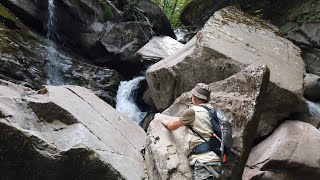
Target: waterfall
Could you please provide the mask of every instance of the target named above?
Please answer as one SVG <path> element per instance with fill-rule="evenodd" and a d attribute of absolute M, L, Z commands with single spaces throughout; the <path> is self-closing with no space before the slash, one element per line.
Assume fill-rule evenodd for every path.
<path fill-rule="evenodd" d="M 48 0 L 48 9 L 49 17 L 47 23 L 47 37 L 49 40 L 52 39 L 53 34 L 54 22 L 54 0 Z"/>
<path fill-rule="evenodd" d="M 45 69 L 47 77 L 47 84 L 55 85 L 59 85 L 63 84 L 63 79 L 60 71 L 62 67 L 61 62 L 61 58 L 57 50 L 53 41 L 52 42 L 54 35 L 54 29 L 55 11 L 54 0 L 48 0 L 48 12 L 47 31 L 47 35 L 48 43 L 46 59 L 47 59 L 44 69 Z"/>
<path fill-rule="evenodd" d="M 308 105 L 309 111 L 312 116 L 320 118 L 320 103 L 317 103 L 307 100 L 306 101 Z"/>
<path fill-rule="evenodd" d="M 123 81 L 121 82 L 117 93 L 116 100 L 116 108 L 117 110 L 126 114 L 134 121 L 138 123 L 142 120 L 147 113 L 145 112 L 141 112 L 139 108 L 135 103 L 136 95 L 136 91 L 138 88 L 139 82 L 145 79 L 146 78 L 141 76 L 133 79 L 129 81 Z"/>

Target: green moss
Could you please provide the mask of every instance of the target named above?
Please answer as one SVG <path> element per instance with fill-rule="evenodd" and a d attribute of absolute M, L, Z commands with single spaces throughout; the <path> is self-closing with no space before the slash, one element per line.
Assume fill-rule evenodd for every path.
<path fill-rule="evenodd" d="M 0 4 L 0 16 L 1 16 L 7 19 L 14 21 L 16 20 L 14 16 L 4 7 Z"/>
<path fill-rule="evenodd" d="M 286 34 L 290 31 L 296 27 L 297 27 L 297 24 L 292 22 L 289 22 L 284 25 L 280 27 L 280 31 L 285 34 Z"/>
<path fill-rule="evenodd" d="M 320 20 L 320 11 L 317 12 L 313 13 L 312 13 L 305 17 L 307 22 L 319 22 Z"/>
<path fill-rule="evenodd" d="M 105 16 L 107 17 L 105 18 L 112 19 L 114 16 L 114 14 L 111 7 L 105 4 L 102 4 L 102 8 Z"/>

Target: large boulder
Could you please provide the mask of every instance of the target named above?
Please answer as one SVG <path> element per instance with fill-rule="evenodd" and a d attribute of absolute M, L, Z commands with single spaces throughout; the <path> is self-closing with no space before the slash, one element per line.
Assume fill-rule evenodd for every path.
<path fill-rule="evenodd" d="M 152 31 L 153 31 L 155 35 L 159 36 L 162 35 L 169 36 L 173 38 L 175 38 L 176 37 L 173 31 L 170 23 L 166 15 L 160 7 L 155 3 L 150 0 L 136 0 L 138 1 L 136 5 L 137 10 L 145 16 L 148 20 L 152 27 Z M 129 4 L 130 2 L 132 0 L 129 0 Z"/>
<path fill-rule="evenodd" d="M 214 82 L 208 85 L 211 91 L 210 97 L 211 97 L 210 103 L 224 112 L 226 116 L 232 124 L 234 143 L 227 167 L 228 167 L 228 174 L 234 179 L 239 179 L 239 174 L 242 174 L 243 169 L 249 154 L 258 125 L 264 101 L 264 97 L 266 92 L 269 81 L 269 69 L 265 66 L 258 66 L 256 67 L 249 67 L 242 71 L 224 80 L 218 82 Z M 191 152 L 187 150 L 189 142 L 185 126 L 173 132 L 169 132 L 164 127 L 161 128 L 160 120 L 164 119 L 173 118 L 181 115 L 188 107 L 188 102 L 191 95 L 189 91 L 182 95 L 166 110 L 161 114 L 156 114 L 155 118 L 150 124 L 148 131 L 148 140 L 146 150 L 146 162 L 149 176 L 153 175 L 153 179 L 188 179 L 191 175 L 191 170 L 188 164 L 187 155 Z"/>
<path fill-rule="evenodd" d="M 277 28 L 265 21 L 257 19 L 246 14 L 233 7 L 228 7 L 217 12 L 212 16 L 201 31 L 182 48 L 172 55 L 155 64 L 148 69 L 146 74 L 147 80 L 155 106 L 161 111 L 170 106 L 174 100 L 184 92 L 191 90 L 198 82 L 209 83 L 226 78 L 238 72 L 245 67 L 251 65 L 261 65 L 266 64 L 270 69 L 270 84 L 268 88 L 268 96 L 265 100 L 264 108 L 259 129 L 258 136 L 264 136 L 272 132 L 277 125 L 281 123 L 281 120 L 287 117 L 293 112 L 306 111 L 302 98 L 303 88 L 304 63 L 300 56 L 300 49 L 291 42 L 281 37 Z"/>
<path fill-rule="evenodd" d="M 242 179 L 250 180 L 251 179 L 268 179 L 272 180 L 285 179 L 306 179 L 314 180 L 319 179 L 320 173 L 320 154 L 319 150 L 320 144 L 320 131 L 311 125 L 300 121 L 287 121 L 279 127 L 276 130 L 271 136 L 253 148 L 250 154 Z"/>
<path fill-rule="evenodd" d="M 74 57 L 58 48 L 54 44 L 46 42 L 46 40 L 34 33 L 20 22 L 20 21 L 1 5 L 0 6 L 0 21 L 4 23 L 0 23 L 0 40 L 1 44 L 0 49 L 0 76 L 1 78 L 12 82 L 30 87 L 34 89 L 39 89 L 44 84 L 50 83 L 53 84 L 72 84 L 84 86 L 94 90 L 96 94 L 110 104 L 114 106 L 118 85 L 120 84 L 121 78 L 120 74 L 113 70 L 104 67 L 100 67 L 87 64 L 80 61 L 83 58 Z"/>
<path fill-rule="evenodd" d="M 138 56 L 142 61 L 146 61 L 157 62 L 162 59 L 171 55 L 183 46 L 183 44 L 168 36 L 155 36 L 145 45 L 136 52 L 136 56 Z"/>
<path fill-rule="evenodd" d="M 132 60 L 135 53 L 144 45 L 148 42 L 150 37 L 152 36 L 150 33 L 150 27 L 148 24 L 132 21 L 134 22 L 127 22 L 115 24 L 109 24 L 104 31 L 102 37 L 100 41 L 108 51 L 114 54 L 120 54 L 121 56 L 121 60 Z"/>
<path fill-rule="evenodd" d="M 30 179 L 141 179 L 145 177 L 143 158 L 140 152 L 144 147 L 146 136 L 145 132 L 136 124 L 126 116 L 119 113 L 109 105 L 93 94 L 91 90 L 76 86 L 47 86 L 46 89 L 38 92 L 1 80 L 0 83 L 0 137 L 1 179 L 24 179 L 27 177 Z"/>

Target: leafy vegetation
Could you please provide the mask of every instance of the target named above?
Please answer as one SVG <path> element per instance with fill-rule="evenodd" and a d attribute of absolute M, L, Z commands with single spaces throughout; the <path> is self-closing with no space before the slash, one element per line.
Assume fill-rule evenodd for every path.
<path fill-rule="evenodd" d="M 192 1 L 190 0 L 151 0 L 154 2 L 159 5 L 160 8 L 162 8 L 169 20 L 171 24 L 174 28 L 181 27 L 182 27 L 182 24 L 179 19 L 180 14 L 185 6 L 190 2 Z"/>
<path fill-rule="evenodd" d="M 114 16 L 113 12 L 111 7 L 106 4 L 102 4 L 103 11 L 106 17 L 109 19 L 113 18 Z"/>

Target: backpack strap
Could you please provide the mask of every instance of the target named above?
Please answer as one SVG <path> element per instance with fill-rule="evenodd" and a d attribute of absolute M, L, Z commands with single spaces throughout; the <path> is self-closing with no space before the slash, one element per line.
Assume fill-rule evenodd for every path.
<path fill-rule="evenodd" d="M 205 109 L 209 112 L 210 110 L 210 108 L 206 106 L 202 105 L 199 105 L 199 106 L 204 108 Z"/>
<path fill-rule="evenodd" d="M 208 141 L 204 138 L 190 126 L 187 126 L 192 132 L 198 136 L 203 140 L 206 141 L 198 145 L 193 149 L 191 153 L 194 154 L 198 154 L 210 151 L 214 151 L 216 154 L 220 155 L 220 152 L 219 152 L 213 148 L 214 146 L 213 138 L 215 138 L 221 142 L 221 140 L 214 132 L 213 134 L 209 141 Z M 206 109 L 209 113 L 210 108 L 207 107 L 203 105 L 200 105 L 200 107 L 202 107 Z M 210 123 L 212 123 L 211 121 L 210 119 Z M 211 117 L 210 118 L 211 120 Z"/>
<path fill-rule="evenodd" d="M 222 162 L 225 162 L 225 158 L 226 160 L 225 155 L 224 149 L 223 136 L 223 127 L 221 123 L 220 125 L 221 135 L 221 139 L 214 133 L 213 132 L 213 137 L 214 137 L 219 140 L 221 144 L 220 145 L 220 151 L 221 151 L 219 155 L 218 153 L 219 157 L 221 154 L 221 158 L 220 156 Z M 210 113 L 209 114 L 210 109 L 209 107 L 203 105 L 199 105 L 208 111 L 209 115 L 210 116 Z M 199 146 L 201 145 L 201 148 L 198 149 L 200 150 L 198 151 L 202 150 L 202 147 L 206 147 L 205 146 L 201 144 L 199 145 L 195 148 L 195 149 Z M 216 111 L 214 111 L 214 116 L 217 117 Z M 211 124 L 214 122 L 211 122 L 211 118 L 213 117 L 210 117 L 210 119 Z M 217 155 L 217 152 L 220 152 L 218 151 L 214 151 Z M 210 144 L 206 141 L 207 143 L 205 144 L 209 145 Z M 210 141 L 212 139 L 211 137 Z"/>
<path fill-rule="evenodd" d="M 199 154 L 210 151 L 212 150 L 212 146 L 211 148 L 210 143 L 206 142 L 202 143 L 198 145 L 192 150 L 192 154 Z"/>

